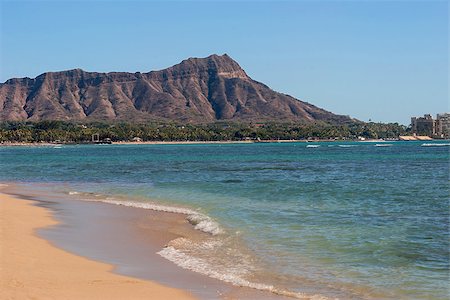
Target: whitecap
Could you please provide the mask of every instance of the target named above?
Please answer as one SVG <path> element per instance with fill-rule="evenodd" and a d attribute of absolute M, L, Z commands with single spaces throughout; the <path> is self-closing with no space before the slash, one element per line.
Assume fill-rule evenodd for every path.
<path fill-rule="evenodd" d="M 424 143 L 420 146 L 425 147 L 435 147 L 450 146 L 450 143 Z"/>
<path fill-rule="evenodd" d="M 173 213 L 188 215 L 186 219 L 193 225 L 195 229 L 213 235 L 224 233 L 223 229 L 221 228 L 219 224 L 209 217 L 205 215 L 191 209 L 171 206 L 162 205 L 153 203 L 149 203 L 129 201 L 122 201 L 116 200 L 106 199 L 101 202 L 119 205 L 147 209 L 157 211 Z"/>
<path fill-rule="evenodd" d="M 328 298 L 321 295 L 312 295 L 275 288 L 273 285 L 261 283 L 252 282 L 242 277 L 247 273 L 247 270 L 238 266 L 224 270 L 218 270 L 216 265 L 214 265 L 204 259 L 187 254 L 182 251 L 175 248 L 176 244 L 181 243 L 190 243 L 184 238 L 178 238 L 157 253 L 157 254 L 166 259 L 185 269 L 206 275 L 206 276 L 226 282 L 236 286 L 252 288 L 258 290 L 271 292 L 275 294 L 301 299 L 320 300 L 327 300 Z"/>

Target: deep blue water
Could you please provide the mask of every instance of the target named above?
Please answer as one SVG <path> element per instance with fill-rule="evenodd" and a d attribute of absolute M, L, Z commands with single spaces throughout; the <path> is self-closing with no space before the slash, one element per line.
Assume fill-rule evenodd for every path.
<path fill-rule="evenodd" d="M 449 147 L 422 147 L 420 142 L 392 142 L 392 147 L 375 147 L 375 143 L 321 143 L 319 148 L 307 148 L 308 143 L 208 144 L 190 145 L 95 145 L 51 147 L 0 147 L 0 182 L 58 183 L 70 190 L 98 193 L 119 199 L 131 199 L 183 206 L 198 210 L 216 220 L 229 236 L 236 236 L 267 269 L 261 268 L 250 276 L 258 282 L 280 285 L 294 291 L 322 293 L 319 287 L 365 298 L 400 299 L 448 299 L 449 259 Z"/>

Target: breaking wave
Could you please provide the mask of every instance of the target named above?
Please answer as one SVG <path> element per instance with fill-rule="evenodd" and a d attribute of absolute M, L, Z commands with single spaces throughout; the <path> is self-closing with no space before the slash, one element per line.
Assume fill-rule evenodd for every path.
<path fill-rule="evenodd" d="M 162 212 L 174 213 L 179 214 L 186 215 L 186 219 L 195 229 L 203 232 L 209 234 L 209 238 L 199 241 L 194 241 L 184 237 L 177 238 L 171 241 L 161 250 L 157 254 L 166 259 L 181 267 L 231 284 L 235 286 L 246 287 L 289 297 L 300 299 L 323 300 L 328 300 L 329 298 L 319 295 L 315 295 L 300 293 L 278 288 L 271 284 L 259 283 L 248 279 L 258 272 L 258 268 L 254 262 L 254 257 L 240 247 L 236 248 L 234 237 L 223 230 L 218 223 L 208 216 L 195 210 L 187 208 L 159 204 L 151 202 L 119 200 L 94 193 L 85 193 L 72 191 L 67 194 L 80 197 L 88 201 L 93 201 L 129 207 L 139 208 Z"/>
<path fill-rule="evenodd" d="M 147 209 L 155 211 L 174 213 L 187 215 L 187 219 L 189 223 L 193 225 L 195 229 L 213 235 L 217 235 L 225 232 L 223 230 L 219 224 L 209 217 L 205 215 L 191 209 L 162 205 L 153 203 L 149 203 L 130 201 L 123 201 L 117 200 L 106 199 L 101 201 L 101 202 L 118 205 Z"/>
<path fill-rule="evenodd" d="M 253 282 L 245 279 L 245 275 L 250 274 L 249 265 L 245 264 L 234 264 L 226 266 L 217 264 L 213 261 L 186 253 L 187 245 L 191 248 L 187 252 L 203 250 L 207 250 L 214 251 L 218 247 L 224 246 L 220 242 L 212 241 L 214 242 L 207 241 L 197 245 L 184 238 L 177 238 L 169 243 L 166 247 L 161 250 L 157 254 L 183 268 L 189 270 L 229 283 L 235 286 L 246 287 L 269 292 L 280 295 L 299 299 L 322 300 L 328 300 L 329 298 L 319 295 L 312 295 L 280 289 L 272 285 L 268 284 Z M 181 245 L 185 245 L 184 250 L 176 249 Z"/>

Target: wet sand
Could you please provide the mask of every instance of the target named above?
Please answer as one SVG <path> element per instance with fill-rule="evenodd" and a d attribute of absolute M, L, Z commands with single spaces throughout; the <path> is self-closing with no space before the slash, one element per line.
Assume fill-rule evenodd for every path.
<path fill-rule="evenodd" d="M 0 220 L 1 236 L 0 259 L 0 299 L 7 299 L 195 299 L 188 292 L 181 290 L 167 287 L 153 282 L 111 273 L 113 266 L 93 261 L 70 253 L 55 247 L 45 240 L 35 235 L 37 229 L 58 225 L 57 221 L 53 219 L 49 210 L 42 207 L 35 206 L 33 201 L 20 199 L 0 193 L 0 204 L 1 216 Z"/>
<path fill-rule="evenodd" d="M 113 205 L 100 202 L 73 200 L 59 193 L 50 193 L 48 188 L 39 189 L 39 185 L 12 185 L 2 191 L 18 198 L 34 200 L 36 205 L 53 213 L 53 217 L 60 224 L 39 229 L 36 233 L 57 247 L 89 259 L 113 265 L 109 270 L 117 274 L 154 282 L 173 288 L 177 291 L 183 290 L 200 299 L 292 299 L 248 288 L 238 287 L 179 267 L 156 254 L 170 241 L 181 236 L 185 236 L 202 238 L 203 233 L 196 230 L 186 221 L 183 215 Z M 153 297 L 153 299 L 171 299 L 165 297 Z"/>

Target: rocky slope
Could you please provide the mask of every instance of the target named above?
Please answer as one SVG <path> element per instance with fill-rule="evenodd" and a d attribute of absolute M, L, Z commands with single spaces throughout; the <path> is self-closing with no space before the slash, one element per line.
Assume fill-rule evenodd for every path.
<path fill-rule="evenodd" d="M 27 78 L 11 79 L 0 85 L 0 121 L 13 120 L 88 120 L 119 120 L 128 121 L 161 120 L 175 120 L 183 122 L 213 122 L 219 120 L 248 121 L 322 121 L 334 123 L 350 122 L 350 117 L 337 115 L 273 90 L 263 84 L 251 79 L 235 60 L 226 55 L 212 55 L 206 58 L 190 58 L 172 67 L 163 70 L 146 73 L 136 73 L 116 72 L 106 73 L 86 72 L 80 69 L 58 72 L 47 72 L 33 79 Z"/>

